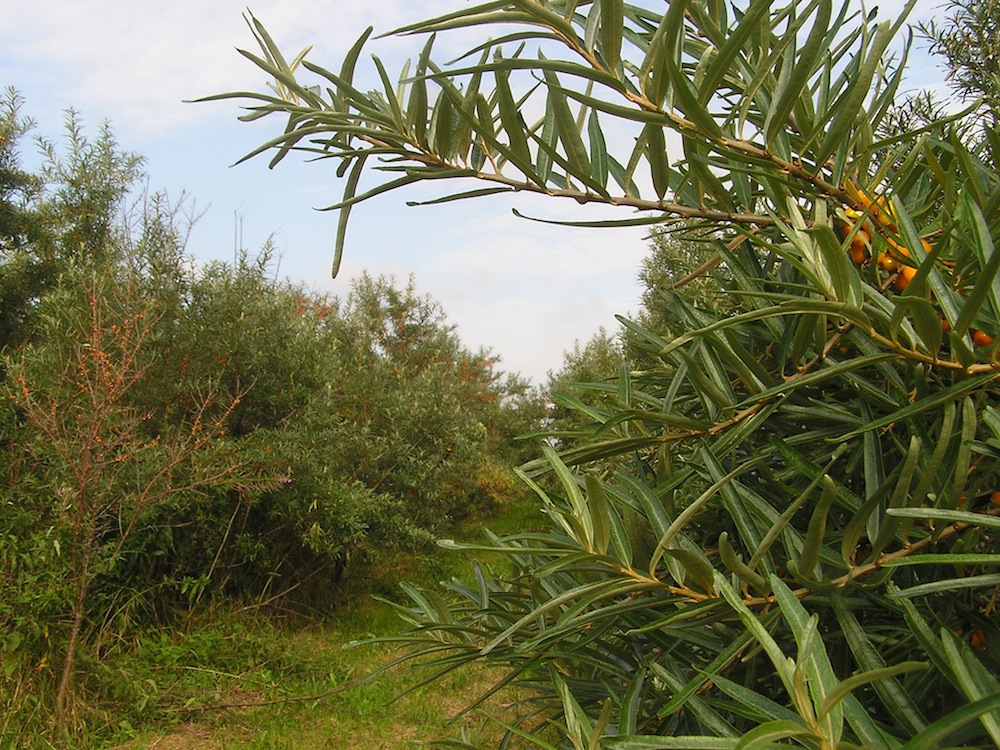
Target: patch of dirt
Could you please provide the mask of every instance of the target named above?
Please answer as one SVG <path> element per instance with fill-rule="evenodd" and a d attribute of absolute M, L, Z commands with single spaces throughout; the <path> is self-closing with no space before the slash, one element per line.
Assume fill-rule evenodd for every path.
<path fill-rule="evenodd" d="M 214 733 L 211 729 L 193 724 L 179 728 L 167 735 L 143 742 L 131 741 L 123 745 L 118 746 L 112 750 L 222 750 L 223 744 L 218 740 L 213 738 Z"/>

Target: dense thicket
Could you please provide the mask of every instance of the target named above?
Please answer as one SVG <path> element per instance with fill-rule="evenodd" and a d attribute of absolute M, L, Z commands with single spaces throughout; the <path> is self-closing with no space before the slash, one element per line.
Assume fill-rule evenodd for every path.
<path fill-rule="evenodd" d="M 0 308 L 2 319 L 0 430 L 0 645 L 4 664 L 0 694 L 7 727 L 52 710 L 63 723 L 73 716 L 76 661 L 92 663 L 154 624 L 168 625 L 195 606 L 230 599 L 312 613 L 325 607 L 349 565 L 377 551 L 419 549 L 455 520 L 503 504 L 515 489 L 508 466 L 520 450 L 511 439 L 526 428 L 519 407 L 526 384 L 500 372 L 493 356 L 463 347 L 439 306 L 408 285 L 362 276 L 342 298 L 329 298 L 273 276 L 270 249 L 241 255 L 234 264 L 199 264 L 187 255 L 177 206 L 146 191 L 141 159 L 121 151 L 107 125 L 89 140 L 75 114 L 69 115 L 66 145 L 45 144 L 46 163 L 36 175 L 19 168 L 19 151 L 31 125 L 20 115 L 20 99 L 9 91 L 0 119 Z"/>
<path fill-rule="evenodd" d="M 889 52 L 905 27 L 827 0 L 775 3 L 502 0 L 469 6 L 400 30 L 431 35 L 414 68 L 376 92 L 362 93 L 351 84 L 367 33 L 335 68 L 303 61 L 298 79 L 262 25 L 251 20 L 262 53 L 246 55 L 277 82 L 277 94 L 229 94 L 250 106 L 249 119 L 285 114 L 276 161 L 297 150 L 335 162 L 346 179 L 343 220 L 352 204 L 417 181 L 475 177 L 486 185 L 445 197 L 478 200 L 494 192 L 524 191 L 635 210 L 619 221 L 702 230 L 712 241 L 710 258 L 696 275 L 723 295 L 712 299 L 663 279 L 645 304 L 654 328 L 626 320 L 628 347 L 643 354 L 595 390 L 601 398 L 577 403 L 590 430 L 528 468 L 555 477 L 558 486 L 532 484 L 551 519 L 547 530 L 492 540 L 514 565 L 514 574 L 477 567 L 473 582 L 453 581 L 446 597 L 412 592 L 411 606 L 399 609 L 412 628 L 396 641 L 442 673 L 477 660 L 505 670 L 496 687 L 519 682 L 526 696 L 502 746 L 636 750 L 667 748 L 867 748 L 992 747 L 1000 744 L 998 478 L 1000 474 L 1000 274 L 1000 138 L 993 117 L 894 117 L 903 71 Z M 433 34 L 457 28 L 483 30 L 483 42 L 452 66 L 433 61 Z M 377 158 L 391 173 L 367 193 L 355 196 L 359 175 Z M 975 4 L 977 31 L 996 27 L 996 3 Z M 607 360 L 611 342 L 601 339 L 572 366 Z M 971 36 L 940 37 L 955 53 Z M 990 85 L 993 70 L 978 68 L 972 73 Z M 471 739 L 442 745 L 473 748 Z"/>

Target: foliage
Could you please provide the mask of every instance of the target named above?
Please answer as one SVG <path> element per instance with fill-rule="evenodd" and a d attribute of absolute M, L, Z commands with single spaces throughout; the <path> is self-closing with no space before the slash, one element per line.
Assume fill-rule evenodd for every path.
<path fill-rule="evenodd" d="M 90 709 L 69 747 L 160 748 L 171 745 L 228 748 L 287 748 L 296 750 L 351 745 L 364 750 L 394 750 L 403 743 L 463 726 L 475 737 L 478 731 L 498 739 L 504 730 L 493 727 L 481 729 L 474 715 L 457 724 L 451 722 L 453 711 L 490 683 L 487 669 L 456 673 L 441 683 L 417 688 L 400 700 L 397 695 L 420 681 L 420 674 L 404 669 L 376 682 L 365 678 L 391 655 L 390 648 L 344 649 L 344 644 L 354 639 L 396 632 L 395 613 L 370 598 L 371 589 L 395 594 L 400 576 L 429 585 L 469 566 L 472 554 L 435 550 L 428 554 L 403 551 L 382 556 L 376 569 L 368 571 L 377 581 L 353 578 L 343 583 L 339 606 L 332 616 L 303 623 L 227 600 L 210 610 L 191 613 L 182 627 L 168 628 L 159 623 L 135 623 L 128 631 L 134 648 L 81 655 L 77 691 Z M 55 742 L 37 717 L 7 712 L 0 716 L 0 748 L 51 747 Z M 512 531 L 539 524 L 538 504 L 523 494 L 499 514 L 486 516 L 492 526 Z M 453 531 L 461 540 L 482 540 L 481 520 L 458 523 Z"/>
<path fill-rule="evenodd" d="M 722 305 L 663 288 L 658 302 L 668 319 L 685 325 L 664 335 L 624 320 L 632 344 L 648 352 L 650 366 L 622 374 L 591 439 L 525 467 L 551 522 L 544 532 L 495 537 L 484 549 L 504 553 L 516 565 L 513 575 L 476 566 L 474 583 L 452 582 L 446 595 L 409 588 L 402 659 L 430 659 L 431 679 L 478 660 L 507 670 L 497 687 L 516 681 L 532 691 L 503 746 L 597 748 L 739 748 L 795 745 L 809 748 L 985 747 L 1000 743 L 996 547 L 1000 422 L 997 399 L 1000 304 L 1000 177 L 995 168 L 1000 139 L 989 122 L 980 145 L 966 146 L 953 116 L 914 131 L 880 137 L 904 71 L 889 55 L 904 20 L 878 23 L 825 0 L 776 6 L 762 1 L 734 9 L 714 0 L 674 0 L 664 12 L 621 2 L 500 1 L 470 7 L 398 30 L 431 36 L 415 66 L 394 84 L 376 59 L 383 90 L 365 94 L 351 84 L 366 31 L 336 73 L 299 57 L 319 87 L 299 81 L 262 25 L 250 19 L 262 54 L 243 53 L 276 81 L 275 94 L 227 94 L 249 103 L 245 120 L 286 113 L 288 127 L 254 153 L 275 149 L 273 164 L 294 150 L 337 162 L 346 182 L 338 245 L 352 204 L 418 181 L 472 177 L 488 184 L 441 199 L 469 199 L 514 189 L 640 210 L 620 224 L 682 222 L 711 230 Z M 431 60 L 433 33 L 481 26 L 496 33 L 447 70 Z M 600 474 L 571 468 L 630 453 L 642 470 Z M 387 180 L 356 194 L 362 170 L 374 161 Z M 531 475 L 547 470 L 557 478 L 558 490 L 542 488 Z M 610 141 L 602 121 L 635 135 Z"/>
<path fill-rule="evenodd" d="M 11 221 L 3 244 L 4 300 L 10 322 L 2 353 L 0 556 L 0 646 L 4 651 L 0 703 L 11 724 L 52 724 L 74 743 L 112 690 L 115 675 L 93 665 L 130 652 L 150 626 L 174 627 L 205 606 L 234 600 L 249 608 L 283 607 L 299 613 L 322 611 L 335 601 L 335 585 L 355 562 L 392 551 L 421 549 L 456 519 L 505 504 L 514 495 L 514 476 L 506 467 L 518 450 L 512 436 L 523 429 L 523 382 L 502 376 L 490 354 L 465 349 L 434 302 L 387 279 L 360 278 L 342 301 L 272 277 L 271 250 L 197 268 L 186 253 L 182 206 L 142 189 L 141 159 L 121 151 L 108 125 L 91 141 L 71 113 L 64 152 L 48 143 L 45 168 L 37 175 L 15 174 L 17 148 L 5 153 L 13 182 L 0 197 Z M 27 130 L 13 93 L 4 127 L 13 140 Z"/>
<path fill-rule="evenodd" d="M 995 112 L 1000 99 L 1000 75 L 996 68 L 995 61 L 999 52 L 996 32 L 1000 16 L 1000 5 L 994 0 L 982 2 L 969 2 L 965 0 L 950 0 L 943 7 L 946 19 L 943 23 L 933 20 L 920 26 L 921 32 L 931 44 L 931 51 L 944 57 L 947 63 L 949 81 L 964 99 L 983 97 L 986 113 Z"/>
<path fill-rule="evenodd" d="M 149 339 L 161 316 L 155 296 L 140 294 L 140 280 L 130 268 L 107 264 L 93 271 L 64 272 L 56 289 L 42 298 L 35 332 L 39 342 L 8 359 L 9 392 L 23 423 L 16 433 L 16 459 L 25 481 L 12 480 L 9 490 L 34 517 L 35 534 L 39 525 L 53 532 L 52 544 L 60 556 L 65 548 L 70 624 L 56 696 L 56 721 L 65 721 L 78 644 L 93 604 L 91 596 L 97 577 L 111 575 L 129 556 L 128 544 L 135 528 L 146 524 L 153 508 L 174 503 L 178 497 L 221 489 L 274 487 L 282 478 L 271 470 L 253 470 L 222 439 L 225 419 L 238 399 L 217 401 L 218 391 L 207 382 L 201 397 L 169 428 L 150 432 L 146 425 L 153 415 L 131 399 L 131 391 L 150 375 L 150 361 L 157 354 Z"/>
<path fill-rule="evenodd" d="M 41 185 L 39 178 L 21 169 L 18 148 L 19 142 L 31 128 L 32 123 L 21 115 L 22 99 L 15 91 L 7 89 L 0 101 L 0 346 L 6 346 L 20 342 L 25 336 L 31 309 L 31 301 L 43 288 L 48 278 L 43 262 L 26 251 L 27 245 L 38 240 L 42 233 L 42 221 L 34 207 Z"/>
<path fill-rule="evenodd" d="M 714 308 L 723 313 L 731 304 L 725 290 L 731 281 L 721 257 L 715 250 L 715 236 L 696 227 L 689 228 L 682 225 L 668 231 L 663 228 L 653 228 L 648 237 L 650 252 L 641 264 L 638 277 L 642 285 L 641 305 L 636 317 L 637 323 L 665 338 L 672 338 L 683 333 L 689 327 L 686 319 L 675 317 L 669 304 L 665 304 L 662 296 L 666 291 L 678 295 L 691 305 L 700 308 Z M 629 352 L 633 360 L 642 360 L 642 351 Z"/>
<path fill-rule="evenodd" d="M 595 414 L 606 414 L 606 403 L 617 391 L 617 382 L 624 368 L 627 372 L 627 357 L 620 333 L 612 334 L 602 327 L 583 345 L 576 341 L 573 349 L 564 353 L 563 366 L 557 373 L 550 373 L 547 391 L 552 395 L 553 402 L 548 411 L 548 421 L 545 431 L 549 437 L 558 440 L 560 445 L 569 445 L 574 439 L 588 436 L 594 427 Z"/>

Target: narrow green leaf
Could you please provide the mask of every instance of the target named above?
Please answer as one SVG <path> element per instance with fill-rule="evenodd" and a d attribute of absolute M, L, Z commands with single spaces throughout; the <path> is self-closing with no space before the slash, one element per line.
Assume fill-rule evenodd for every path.
<path fill-rule="evenodd" d="M 377 186 L 362 194 L 347 196 L 341 201 L 335 204 L 318 209 L 322 211 L 339 210 L 401 187 L 423 181 L 443 180 L 461 177 L 470 177 L 476 174 L 471 170 L 444 169 L 432 168 L 428 171 L 420 171 L 413 169 L 408 170 L 405 175 Z"/>
<path fill-rule="evenodd" d="M 686 736 L 678 735 L 662 737 L 638 736 L 611 737 L 604 740 L 604 745 L 607 750 L 733 750 L 739 742 L 738 738 L 709 737 L 699 735 L 695 736 Z"/>
<path fill-rule="evenodd" d="M 698 92 L 691 81 L 673 57 L 667 57 L 664 62 L 671 81 L 671 90 L 676 98 L 674 103 L 691 123 L 699 130 L 702 137 L 706 137 L 711 140 L 721 140 L 725 137 L 723 131 L 707 107 L 699 101 Z"/>
<path fill-rule="evenodd" d="M 492 188 L 483 188 L 440 197 L 423 201 L 407 201 L 406 205 L 411 207 L 436 205 L 455 201 L 487 196 L 502 193 L 512 192 L 512 189 L 507 187 L 496 187 Z"/>
<path fill-rule="evenodd" d="M 579 540 L 584 548 L 591 547 L 593 538 L 593 529 L 587 504 L 576 478 L 562 461 L 554 449 L 546 443 L 542 443 L 542 449 L 545 457 L 553 468 L 568 501 L 574 517 L 581 523 L 585 533 L 584 538 Z"/>
<path fill-rule="evenodd" d="M 572 167 L 572 175 L 583 182 L 589 178 L 591 169 L 587 150 L 569 106 L 566 96 L 559 83 L 556 73 L 546 69 L 544 74 L 548 90 L 548 97 L 551 107 L 556 131 L 565 151 L 567 160 Z"/>
<path fill-rule="evenodd" d="M 734 641 L 721 651 L 716 658 L 696 675 L 681 689 L 677 690 L 671 698 L 657 710 L 658 718 L 665 718 L 679 711 L 690 697 L 696 694 L 705 684 L 716 681 L 719 677 L 719 673 L 749 645 L 753 639 L 752 633 L 744 630 Z"/>
<path fill-rule="evenodd" d="M 612 511 L 607 501 L 602 484 L 589 473 L 585 478 L 587 493 L 587 503 L 590 515 L 592 532 L 591 551 L 597 554 L 606 555 L 609 547 L 611 522 L 608 516 Z"/>
<path fill-rule="evenodd" d="M 806 717 L 805 711 L 822 704 L 839 682 L 817 630 L 818 616 L 809 614 L 799 600 L 777 575 L 771 574 L 770 579 L 771 586 L 782 612 L 794 635 L 799 651 L 796 672 L 801 672 L 811 697 L 811 703 L 802 699 L 797 706 L 800 716 Z M 823 738 L 829 746 L 835 747 L 841 738 L 844 716 L 844 706 L 835 705 L 822 720 L 816 720 L 822 731 Z"/>
<path fill-rule="evenodd" d="M 787 301 L 772 307 L 768 307 L 724 318 L 702 328 L 686 332 L 673 339 L 659 352 L 659 356 L 664 357 L 695 339 L 706 334 L 752 321 L 785 316 L 825 314 L 851 321 L 865 331 L 871 330 L 871 321 L 866 312 L 852 305 L 830 301 L 801 298 Z"/>
<path fill-rule="evenodd" d="M 939 508 L 896 508 L 887 510 L 887 515 L 908 518 L 921 519 L 933 521 L 942 521 L 948 524 L 966 524 L 993 529 L 1000 529 L 1000 517 L 986 514 L 958 510 Z"/>
<path fill-rule="evenodd" d="M 895 665 L 866 671 L 852 676 L 840 682 L 834 690 L 829 693 L 826 699 L 817 712 L 817 720 L 821 719 L 848 694 L 855 689 L 864 685 L 895 677 L 897 675 L 913 671 L 927 669 L 929 665 L 925 662 L 910 661 Z"/>
<path fill-rule="evenodd" d="M 816 163 L 824 163 L 838 147 L 849 140 L 849 134 L 857 127 L 861 109 L 871 89 L 872 81 L 876 73 L 884 64 L 885 51 L 892 40 L 892 28 L 888 22 L 878 25 L 866 57 L 860 64 L 851 79 L 847 89 L 833 106 L 834 116 L 816 153 Z"/>
<path fill-rule="evenodd" d="M 962 577 L 935 581 L 910 587 L 889 595 L 891 599 L 910 598 L 945 592 L 954 592 L 968 589 L 1000 586 L 1000 574 L 986 574 L 982 575 Z"/>
<path fill-rule="evenodd" d="M 947 388 L 932 392 L 927 396 L 912 403 L 891 414 L 873 421 L 842 435 L 839 439 L 846 440 L 873 430 L 878 430 L 893 423 L 900 422 L 956 400 L 966 394 L 974 391 L 994 377 L 991 373 L 987 373 L 962 380 Z"/>
<path fill-rule="evenodd" d="M 832 0 L 818 0 L 802 11 L 804 16 L 810 14 L 814 6 L 818 6 L 817 15 L 807 38 L 787 79 L 780 88 L 774 92 L 774 99 L 767 111 L 763 129 L 767 146 L 772 147 L 777 135 L 788 127 L 789 117 L 801 96 L 810 96 L 807 87 L 810 79 L 822 54 L 832 15 Z M 798 32 L 793 29 L 788 32 L 793 35 Z"/>
<path fill-rule="evenodd" d="M 601 14 L 601 51 L 609 73 L 615 76 L 620 60 L 621 48 L 624 35 L 624 0 L 600 0 Z"/>
<path fill-rule="evenodd" d="M 407 108 L 407 129 L 418 143 L 426 144 L 426 137 L 428 113 L 428 106 L 427 83 L 424 77 L 427 70 L 431 50 L 435 37 L 433 33 L 428 39 L 418 59 L 415 78 L 410 85 L 410 93 Z"/>
<path fill-rule="evenodd" d="M 618 732 L 623 735 L 635 734 L 637 728 L 639 711 L 641 710 L 643 693 L 647 672 L 645 668 L 641 668 L 635 673 L 621 702 L 618 720 Z"/>
<path fill-rule="evenodd" d="M 454 105 L 452 99 L 442 90 L 435 105 L 430 126 L 430 136 L 433 140 L 433 150 L 446 162 L 452 158 L 453 144 L 453 137 L 455 133 L 455 124 Z"/>
<path fill-rule="evenodd" d="M 858 306 L 863 303 L 863 295 L 861 277 L 851 262 L 849 254 L 845 252 L 832 228 L 824 217 L 818 217 L 815 226 L 810 233 L 819 248 L 823 262 L 823 268 L 832 285 L 833 299 Z M 940 323 L 937 328 L 940 332 Z"/>
<path fill-rule="evenodd" d="M 948 565 L 961 566 L 1000 565 L 1000 554 L 986 553 L 958 553 L 954 554 L 940 553 L 915 554 L 882 563 L 882 567 L 900 567 L 918 565 Z"/>
<path fill-rule="evenodd" d="M 540 187 L 544 187 L 544 181 L 535 171 L 530 161 L 525 162 L 515 155 L 508 147 L 497 140 L 491 123 L 492 119 L 488 110 L 489 106 L 486 102 L 484 97 L 478 96 L 475 114 L 460 107 L 456 111 L 459 117 L 465 120 L 482 140 L 481 143 L 489 149 L 498 153 L 522 172 L 530 180 Z M 450 88 L 443 89 L 453 96 L 458 96 Z M 483 164 L 473 165 L 476 171 L 481 171 Z"/>
<path fill-rule="evenodd" d="M 656 106 L 662 106 L 669 98 L 671 78 L 665 61 L 674 55 L 678 49 L 684 26 L 685 14 L 691 0 L 677 0 L 670 3 L 650 43 L 639 73 L 639 79 L 642 92 Z M 670 106 L 668 100 L 666 106 Z"/>
<path fill-rule="evenodd" d="M 404 131 L 404 119 L 401 107 L 395 93 L 395 88 L 392 84 L 384 66 L 380 59 L 376 56 L 372 54 L 372 58 L 378 72 L 383 85 L 383 93 L 387 102 L 391 116 L 397 132 Z"/>
<path fill-rule="evenodd" d="M 813 736 L 812 731 L 801 723 L 788 720 L 776 720 L 762 724 L 744 734 L 739 743 L 735 746 L 736 750 L 759 750 L 763 748 L 770 748 L 772 744 L 791 737 L 798 737 Z"/>
<path fill-rule="evenodd" d="M 641 507 L 644 514 L 657 538 L 662 537 L 670 526 L 672 520 L 666 510 L 660 497 L 645 483 L 630 474 L 617 474 L 616 479 L 624 483 L 629 488 Z"/>
<path fill-rule="evenodd" d="M 725 76 L 732 73 L 733 63 L 736 58 L 743 50 L 744 44 L 754 35 L 759 35 L 762 28 L 768 25 L 766 20 L 771 8 L 770 0 L 757 0 L 749 4 L 736 27 L 727 30 L 725 41 L 718 50 L 700 86 L 699 103 L 706 106 L 711 98 L 716 95 Z"/>
<path fill-rule="evenodd" d="M 727 718 L 720 714 L 710 702 L 696 693 L 689 696 L 685 707 L 699 724 L 703 732 L 717 736 L 736 738 L 740 735 Z M 649 666 L 654 677 L 659 679 L 672 693 L 684 688 L 684 678 L 677 667 L 672 663 L 662 664 L 654 660 Z"/>
<path fill-rule="evenodd" d="M 455 11 L 408 25 L 396 28 L 381 35 L 383 37 L 407 34 L 426 33 L 437 30 L 433 27 L 443 24 L 453 22 L 462 22 L 468 25 L 476 25 L 483 22 L 483 16 L 489 17 L 495 12 L 506 8 L 510 5 L 509 0 L 493 0 L 489 2 Z"/>
<path fill-rule="evenodd" d="M 716 494 L 735 477 L 744 472 L 752 469 L 763 459 L 759 458 L 747 462 L 737 467 L 715 482 L 685 508 L 669 526 L 660 539 L 649 564 L 649 573 L 654 574 L 661 556 L 670 546 L 673 540 L 687 525 L 695 514 Z M 708 447 L 704 447 L 701 451 L 708 451 Z"/>
<path fill-rule="evenodd" d="M 512 4 L 517 8 L 532 17 L 540 24 L 551 28 L 559 32 L 568 39 L 577 41 L 575 30 L 572 24 L 561 15 L 551 10 L 535 0 L 511 0 Z"/>
<path fill-rule="evenodd" d="M 685 350 L 680 350 L 679 354 L 687 366 L 689 378 L 699 394 L 704 397 L 715 406 L 728 416 L 732 414 L 734 410 L 733 400 L 721 384 L 714 379 L 706 372 L 695 358 Z"/>
<path fill-rule="evenodd" d="M 972 229 L 972 248 L 981 267 L 976 282 L 968 293 L 954 326 L 956 334 L 963 335 L 976 318 L 986 299 L 990 301 L 994 316 L 1000 317 L 1000 254 L 994 246 L 985 218 L 968 193 L 962 192 L 959 198 L 961 210 Z M 1000 333 L 994 330 L 993 334 Z"/>
<path fill-rule="evenodd" d="M 699 550 L 694 550 L 678 548 L 666 548 L 664 553 L 680 563 L 692 579 L 696 580 L 702 590 L 709 594 L 713 593 L 713 581 L 714 569 L 703 553 Z"/>
<path fill-rule="evenodd" d="M 832 600 L 834 611 L 854 658 L 864 675 L 877 674 L 886 669 L 893 669 L 888 667 L 878 648 L 870 639 L 843 596 L 834 596 Z M 894 679 L 893 675 L 884 675 L 876 681 L 872 680 L 874 690 L 897 724 L 907 732 L 911 734 L 922 730 L 927 726 L 927 722 L 918 706 L 907 691 Z M 842 696 L 846 691 L 842 682 L 837 689 L 837 694 Z"/>
<path fill-rule="evenodd" d="M 789 379 L 780 384 L 759 392 L 738 403 L 736 407 L 741 409 L 776 396 L 786 396 L 792 394 L 796 389 L 812 387 L 827 380 L 839 378 L 856 370 L 862 370 L 880 363 L 896 359 L 898 355 L 888 352 L 881 352 L 876 354 L 851 357 L 840 362 L 825 359 L 822 366 L 801 376 Z"/>
<path fill-rule="evenodd" d="M 343 200 L 344 204 L 340 211 L 335 242 L 334 256 L 331 271 L 331 277 L 336 278 L 340 267 L 345 243 L 347 226 L 355 192 L 364 167 L 365 155 L 357 156 L 346 183 Z"/>
<path fill-rule="evenodd" d="M 250 12 L 249 19 L 263 49 L 269 60 L 280 70 L 285 73 L 290 73 L 291 69 L 285 60 L 278 46 L 276 45 L 264 26 Z"/>
<path fill-rule="evenodd" d="M 889 508 L 906 507 L 909 496 L 909 491 L 921 458 L 922 441 L 918 435 L 911 435 L 911 439 L 896 486 L 888 504 Z M 893 515 L 882 521 L 877 538 L 873 541 L 871 554 L 877 558 L 894 537 L 899 527 L 900 523 Z"/>
<path fill-rule="evenodd" d="M 650 123 L 643 127 L 643 136 L 646 146 L 645 151 L 650 170 L 654 191 L 658 200 L 663 201 L 669 187 L 670 179 L 670 169 L 664 132 L 661 125 Z"/>
<path fill-rule="evenodd" d="M 558 138 L 558 132 L 556 127 L 553 97 L 547 97 L 545 112 L 540 131 L 536 142 L 547 144 L 549 148 L 539 150 L 536 162 L 536 171 L 541 181 L 543 188 L 550 180 L 553 161 L 551 154 L 555 149 Z"/>
<path fill-rule="evenodd" d="M 741 560 L 737 555 L 728 539 L 728 532 L 722 532 L 718 542 L 720 558 L 725 566 L 745 583 L 753 586 L 759 595 L 766 595 L 771 592 L 765 579 Z"/>
<path fill-rule="evenodd" d="M 597 111 L 592 109 L 588 122 L 588 137 L 590 145 L 591 173 L 591 180 L 602 186 L 606 186 L 608 182 L 609 170 L 609 157 L 605 140 L 599 121 Z"/>
<path fill-rule="evenodd" d="M 719 674 L 714 674 L 711 681 L 721 692 L 730 697 L 749 710 L 750 714 L 758 721 L 767 720 L 788 720 L 795 721 L 800 719 L 796 713 L 767 696 L 760 693 L 748 687 L 727 679 Z M 750 636 L 749 632 L 744 631 L 744 638 Z"/>
<path fill-rule="evenodd" d="M 943 747 L 947 738 L 968 724 L 980 720 L 983 715 L 1000 709 L 1000 693 L 996 693 L 987 697 L 977 700 L 959 708 L 942 718 L 936 721 L 906 743 L 900 750 L 926 750 L 930 748 Z"/>
<path fill-rule="evenodd" d="M 715 588 L 736 612 L 744 627 L 754 635 L 775 667 L 778 675 L 789 694 L 793 691 L 792 678 L 792 663 L 775 640 L 753 612 L 748 608 L 739 594 L 729 583 L 721 573 L 716 572 L 716 579 Z M 772 578 L 772 588 L 776 579 L 780 585 L 780 579 Z"/>
<path fill-rule="evenodd" d="M 938 477 L 938 473 L 953 437 L 953 429 L 957 411 L 956 402 L 950 402 L 943 407 L 942 414 L 939 422 L 940 430 L 938 438 L 931 456 L 923 466 L 921 476 L 911 496 L 911 506 L 922 506 L 927 499 L 928 492 L 934 482 Z M 903 538 L 906 539 L 914 518 L 907 518 L 903 526 Z"/>
<path fill-rule="evenodd" d="M 949 630 L 942 628 L 941 637 L 945 652 L 966 698 L 972 701 L 1000 694 L 1000 683 L 994 675 L 983 666 L 970 647 Z M 982 713 L 980 720 L 995 743 L 1000 747 L 1000 713 L 996 712 Z"/>
<path fill-rule="evenodd" d="M 824 478 L 835 462 L 846 449 L 846 446 L 836 450 L 824 470 L 819 472 L 813 465 L 805 466 L 801 463 L 797 464 L 796 468 L 808 476 L 812 475 L 811 481 L 807 486 L 783 512 L 767 531 L 748 563 L 750 567 L 755 569 L 767 553 L 774 542 L 786 529 L 791 520 L 817 487 L 822 483 Z M 775 444 L 790 462 L 795 462 L 797 457 L 792 449 L 775 439 Z"/>
<path fill-rule="evenodd" d="M 816 575 L 816 567 L 819 561 L 820 553 L 826 537 L 826 526 L 828 513 L 836 494 L 836 485 L 829 475 L 824 475 L 822 480 L 823 490 L 819 501 L 813 511 L 803 543 L 802 552 L 796 565 L 799 576 L 806 579 L 820 579 L 822 575 Z"/>
<path fill-rule="evenodd" d="M 494 73 L 496 84 L 497 97 L 502 125 L 507 136 L 510 148 L 520 162 L 531 165 L 531 157 L 525 132 L 526 128 L 516 105 L 508 83 L 508 71 L 498 69 Z"/>

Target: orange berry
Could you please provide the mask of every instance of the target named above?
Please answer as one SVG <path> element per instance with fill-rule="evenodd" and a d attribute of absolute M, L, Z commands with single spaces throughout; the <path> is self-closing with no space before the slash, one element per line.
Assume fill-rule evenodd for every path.
<path fill-rule="evenodd" d="M 851 243 L 850 250 L 852 259 L 855 265 L 860 266 L 867 262 L 870 256 L 867 244 L 861 237 L 860 233 L 854 237 Z"/>
<path fill-rule="evenodd" d="M 947 319 L 941 318 L 941 330 L 944 332 L 949 332 L 951 329 L 951 325 Z"/>
<path fill-rule="evenodd" d="M 986 644 L 984 632 L 981 628 L 977 628 L 971 635 L 970 640 L 970 645 L 978 651 L 986 651 Z"/>
<path fill-rule="evenodd" d="M 908 249 L 891 238 L 887 238 L 887 242 L 890 246 L 890 253 L 895 256 L 910 257 L 910 253 Z"/>
<path fill-rule="evenodd" d="M 917 269 L 911 266 L 901 266 L 897 275 L 894 281 L 895 288 L 899 291 L 905 290 L 916 274 Z"/>
<path fill-rule="evenodd" d="M 978 330 L 972 330 L 972 340 L 975 346 L 980 347 L 993 345 L 994 338 L 985 332 Z"/>
<path fill-rule="evenodd" d="M 1000 490 L 995 490 L 990 497 L 991 502 L 995 504 L 1000 504 Z"/>
<path fill-rule="evenodd" d="M 875 206 L 872 210 L 872 215 L 885 227 L 891 231 L 896 231 L 896 228 L 891 219 L 895 218 L 893 208 L 885 196 L 877 196 L 874 201 Z"/>
<path fill-rule="evenodd" d="M 888 271 L 895 271 L 899 266 L 899 262 L 888 253 L 881 253 L 878 257 L 878 264 L 881 269 Z"/>

